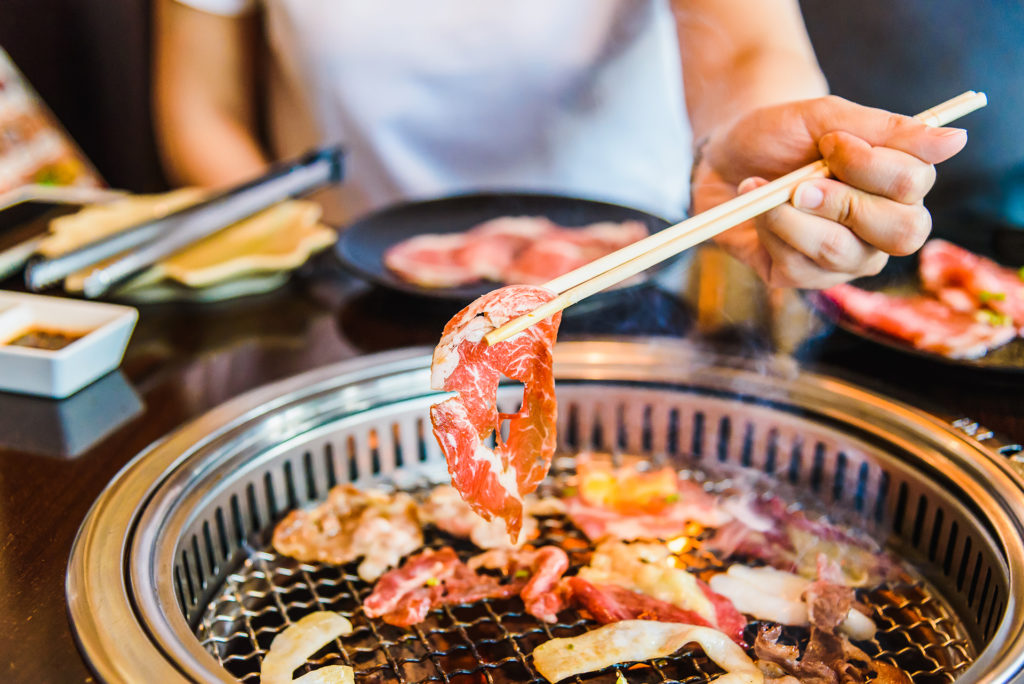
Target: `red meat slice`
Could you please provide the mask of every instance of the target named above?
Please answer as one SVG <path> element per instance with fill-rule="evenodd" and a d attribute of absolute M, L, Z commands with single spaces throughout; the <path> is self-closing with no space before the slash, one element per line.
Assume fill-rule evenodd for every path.
<path fill-rule="evenodd" d="M 555 546 L 544 546 L 538 549 L 495 549 L 475 556 L 468 561 L 468 566 L 475 571 L 481 567 L 503 571 L 505 575 L 517 578 L 522 575 L 530 577 L 520 594 L 528 613 L 548 623 L 557 623 L 557 613 L 564 608 L 563 593 L 557 590 L 560 580 L 569 567 L 569 560 L 565 551 Z"/>
<path fill-rule="evenodd" d="M 1009 325 L 993 325 L 986 321 L 977 319 L 974 314 L 955 311 L 942 302 L 923 296 L 901 297 L 865 291 L 849 285 L 839 285 L 824 291 L 825 295 L 837 304 L 847 316 L 861 324 L 910 343 L 917 348 L 955 358 L 976 358 L 1012 340 L 1017 334 L 1016 327 Z"/>
<path fill-rule="evenodd" d="M 1016 270 L 1004 267 L 989 259 L 980 256 L 947 241 L 935 239 L 928 242 L 921 250 L 919 260 L 919 271 L 923 287 L 959 310 L 963 310 L 964 294 L 969 295 L 973 300 L 975 309 L 985 306 L 1010 318 L 1017 327 L 1024 329 L 1024 282 Z M 949 288 L 958 291 L 955 295 L 948 293 Z M 956 306 L 951 300 L 951 296 L 956 298 Z"/>
<path fill-rule="evenodd" d="M 531 284 L 541 284 L 588 263 L 601 254 L 589 256 L 584 248 L 578 243 L 563 237 L 548 237 L 533 243 L 520 253 L 504 273 L 504 281 L 509 282 Z"/>
<path fill-rule="evenodd" d="M 601 222 L 577 228 L 563 228 L 545 217 L 535 216 L 498 217 L 477 225 L 465 233 L 420 235 L 406 240 L 388 249 L 384 257 L 385 265 L 407 281 L 426 287 L 453 287 L 482 280 L 520 284 L 541 284 L 648 235 L 647 227 L 639 221 Z"/>
<path fill-rule="evenodd" d="M 742 646 L 742 634 L 746 622 L 728 600 L 702 586 L 702 590 L 713 600 L 719 625 L 712 624 L 702 616 L 694 611 L 681 608 L 670 603 L 614 585 L 596 585 L 579 577 L 570 577 L 562 581 L 562 589 L 567 597 L 567 602 L 585 610 L 593 619 L 602 624 L 637 619 L 680 623 L 708 627 L 722 631 Z M 723 600 L 728 607 L 719 608 Z"/>
<path fill-rule="evenodd" d="M 522 216 L 518 217 L 502 217 L 490 220 L 476 226 L 466 233 L 466 243 L 457 250 L 456 259 L 480 278 L 498 282 L 519 282 L 507 279 L 506 274 L 518 255 L 532 243 L 545 237 L 558 230 L 558 226 L 545 217 L 533 216 Z"/>
<path fill-rule="evenodd" d="M 384 264 L 406 281 L 425 287 L 445 288 L 458 286 L 477 281 L 480 277 L 458 257 L 458 249 L 466 245 L 467 237 L 463 234 L 440 235 L 436 234 L 427 234 L 413 237 L 390 247 L 384 254 Z"/>
<path fill-rule="evenodd" d="M 486 294 L 458 313 L 446 326 L 432 360 L 431 385 L 434 389 L 456 392 L 458 396 L 430 407 L 434 434 L 445 455 L 453 485 L 472 509 L 486 519 L 503 518 L 513 542 L 518 539 L 523 513 L 523 496 L 535 490 L 547 473 L 555 448 L 556 403 L 552 367 L 552 349 L 560 320 L 559 313 L 505 341 L 489 347 L 483 338 L 484 334 L 555 297 L 550 291 L 530 286 L 509 286 Z M 521 409 L 513 414 L 498 413 L 495 394 L 502 375 L 525 384 Z M 508 420 L 508 437 L 502 440 L 499 426 Z M 491 450 L 485 442 L 493 433 L 497 446 Z"/>
<path fill-rule="evenodd" d="M 522 582 L 502 584 L 500 578 L 476 573 L 460 560 L 449 546 L 436 551 L 429 549 L 408 558 L 403 565 L 384 574 L 378 581 L 372 593 L 363 602 L 364 613 L 369 617 L 381 617 L 389 624 L 405 627 L 421 622 L 431 609 L 439 605 L 469 603 L 487 598 L 503 598 L 515 595 L 524 587 Z"/>
<path fill-rule="evenodd" d="M 597 222 L 577 229 L 561 231 L 560 237 L 573 242 L 586 249 L 593 259 L 621 248 L 648 236 L 649 232 L 646 226 L 640 221 L 625 221 L 620 223 L 614 222 Z"/>

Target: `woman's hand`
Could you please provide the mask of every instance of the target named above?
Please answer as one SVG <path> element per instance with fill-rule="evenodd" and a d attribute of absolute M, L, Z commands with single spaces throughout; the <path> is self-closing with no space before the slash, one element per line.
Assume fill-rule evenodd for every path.
<path fill-rule="evenodd" d="M 758 108 L 713 131 L 694 170 L 693 206 L 698 213 L 822 157 L 835 179 L 814 179 L 799 184 L 790 202 L 720 235 L 717 241 L 731 253 L 750 265 L 770 285 L 807 288 L 826 288 L 858 277 L 878 273 L 891 255 L 910 255 L 923 245 L 931 229 L 931 218 L 922 201 L 936 179 L 934 165 L 951 157 L 963 148 L 968 137 L 963 129 L 929 127 L 908 117 L 862 106 L 833 96 Z"/>

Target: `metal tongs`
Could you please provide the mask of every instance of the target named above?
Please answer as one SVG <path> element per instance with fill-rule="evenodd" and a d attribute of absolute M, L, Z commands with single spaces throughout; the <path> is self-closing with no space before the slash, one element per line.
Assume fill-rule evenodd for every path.
<path fill-rule="evenodd" d="M 275 164 L 267 174 L 227 190 L 199 203 L 106 237 L 55 258 L 38 260 L 29 264 L 25 277 L 27 286 L 34 292 L 57 283 L 72 274 L 119 255 L 117 259 L 91 273 L 83 280 L 83 296 L 95 299 L 148 268 L 198 241 L 286 199 L 297 197 L 341 180 L 343 176 L 343 152 L 339 145 L 315 150 L 296 160 Z"/>

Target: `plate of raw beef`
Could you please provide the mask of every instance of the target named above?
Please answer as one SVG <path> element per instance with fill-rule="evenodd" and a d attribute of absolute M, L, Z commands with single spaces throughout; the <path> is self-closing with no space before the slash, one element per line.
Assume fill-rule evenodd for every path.
<path fill-rule="evenodd" d="M 878 275 L 818 292 L 808 293 L 808 299 L 821 314 L 851 334 L 894 349 L 962 366 L 1009 371 L 1024 371 L 1024 271 L 1019 265 L 1002 264 L 944 240 L 932 239 L 913 257 L 895 259 Z"/>
<path fill-rule="evenodd" d="M 335 250 L 343 263 L 356 274 L 383 287 L 433 298 L 471 300 L 503 284 L 542 284 L 548 280 L 670 225 L 669 221 L 637 209 L 609 203 L 566 196 L 526 193 L 475 193 L 390 206 L 356 221 L 342 233 Z"/>

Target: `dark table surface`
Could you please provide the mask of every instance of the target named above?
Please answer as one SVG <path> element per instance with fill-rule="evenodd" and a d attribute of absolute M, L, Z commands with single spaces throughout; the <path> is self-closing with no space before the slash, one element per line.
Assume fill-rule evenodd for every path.
<path fill-rule="evenodd" d="M 140 321 L 120 371 L 62 403 L 0 394 L 0 680 L 15 682 L 73 682 L 93 679 L 75 646 L 66 615 L 64 577 L 70 548 L 80 522 L 105 485 L 129 459 L 161 436 L 220 403 L 258 385 L 352 356 L 412 345 L 431 345 L 458 305 L 411 298 L 371 288 L 345 275 L 327 254 L 277 292 L 218 304 L 164 303 L 140 307 Z M 792 300 L 732 293 L 743 311 L 722 317 L 723 297 L 710 296 L 715 315 L 709 320 L 707 304 L 688 299 L 684 282 L 716 288 L 680 267 L 661 276 L 662 287 L 645 286 L 583 304 L 564 321 L 562 334 L 662 334 L 702 338 L 710 344 L 760 354 L 783 338 L 804 335 L 784 312 L 793 306 Z M 798 350 L 812 369 L 844 377 L 950 418 L 971 416 L 1009 440 L 1024 441 L 1024 401 L 1020 376 L 1011 378 L 963 373 L 882 350 L 838 333 L 810 344 L 780 343 Z"/>

